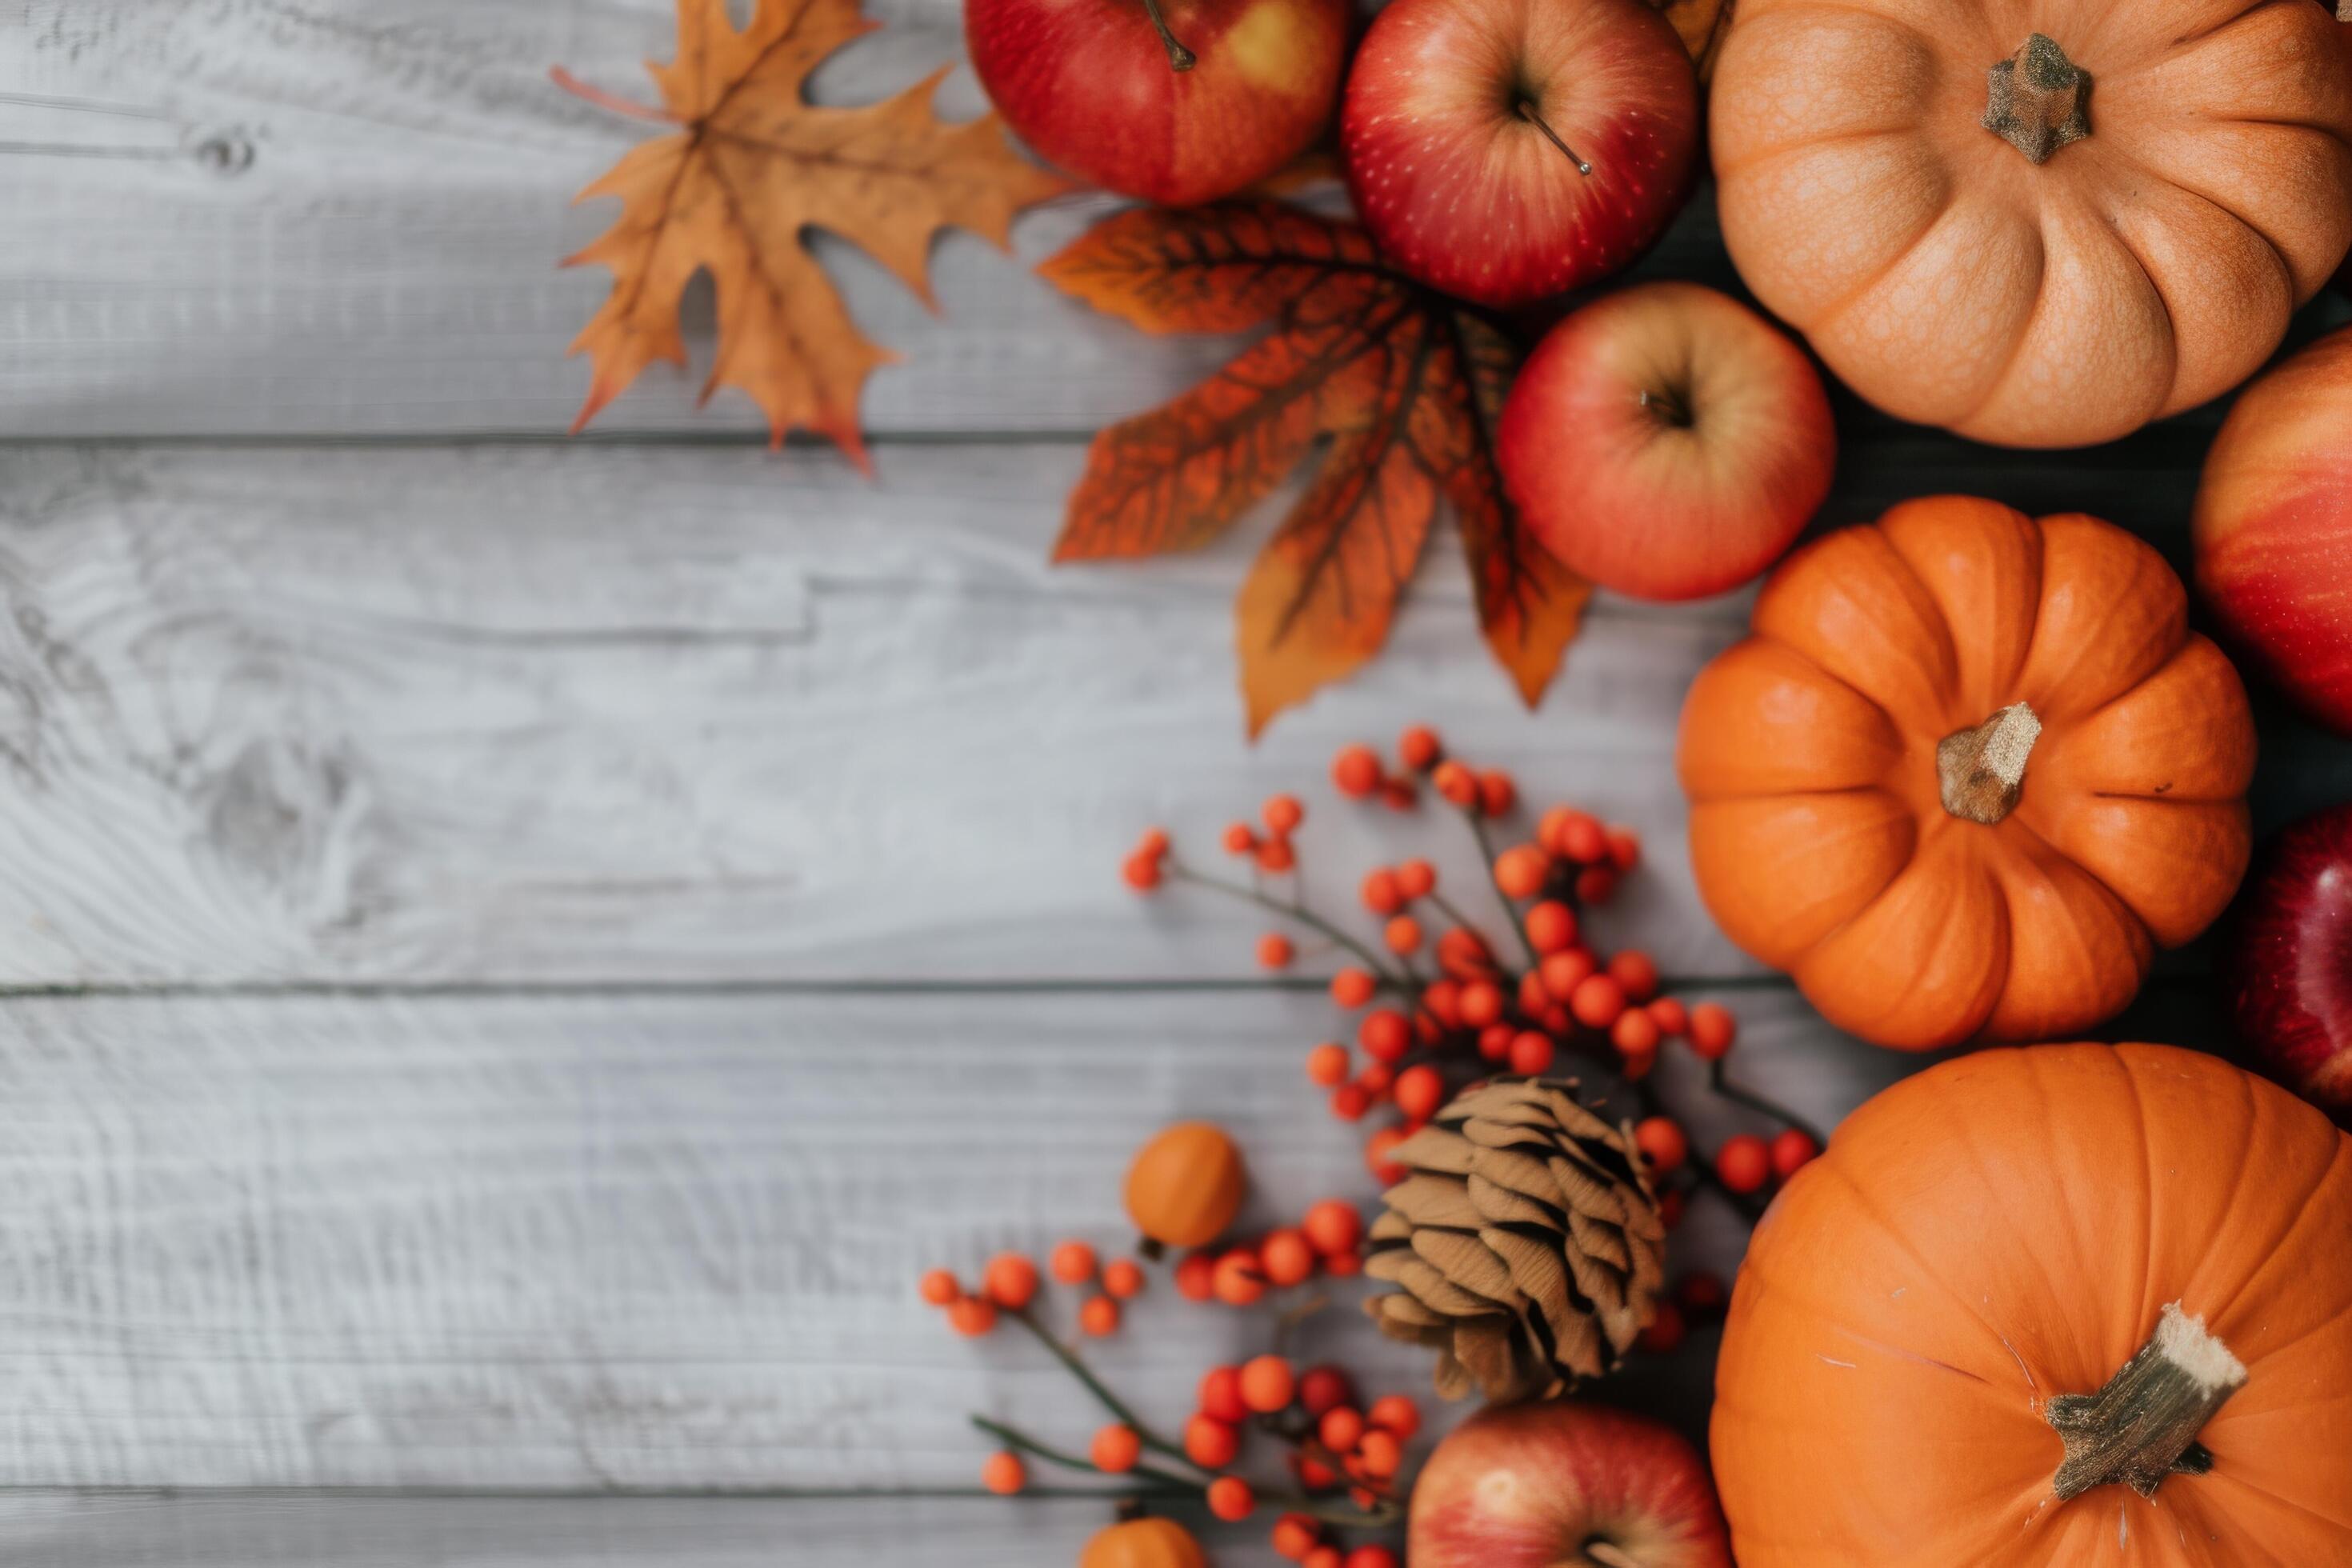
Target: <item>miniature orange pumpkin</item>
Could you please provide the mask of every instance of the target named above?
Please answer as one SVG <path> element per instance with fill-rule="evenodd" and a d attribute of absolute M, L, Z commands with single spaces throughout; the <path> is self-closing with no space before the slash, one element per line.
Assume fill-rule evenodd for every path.
<path fill-rule="evenodd" d="M 1240 1152 L 1224 1131 L 1206 1122 L 1185 1122 L 1168 1128 L 1145 1145 L 1132 1163 L 1125 1184 L 1125 1203 L 1131 1219 L 1149 1242 L 1158 1247 L 1201 1247 L 1215 1240 L 1231 1225 L 1245 1193 L 1246 1180 Z"/>
<path fill-rule="evenodd" d="M 1787 972 L 1832 1023 L 1881 1044 L 1908 1049 L 1939 1048 L 1973 1038 L 2045 1039 L 2086 1028 L 2127 1003 L 2147 973 L 2153 946 L 2183 943 L 2212 921 L 2240 883 L 2251 850 L 2246 791 L 2256 745 L 2243 687 L 2226 657 L 2187 626 L 2185 589 L 2156 551 L 2120 529 L 2084 515 L 2030 519 L 1993 501 L 1948 496 L 1901 504 L 1876 524 L 1833 532 L 1791 555 L 1766 583 L 1752 616 L 1752 634 L 1702 671 L 1683 710 L 1677 767 L 1691 800 L 1690 848 L 1699 889 L 1717 922 L 1748 952 Z"/>
<path fill-rule="evenodd" d="M 1160 1518 L 1142 1518 L 1112 1525 L 1093 1537 L 1082 1552 L 1078 1568 L 1205 1568 L 1207 1559 L 1196 1538 L 1177 1523 Z"/>
<path fill-rule="evenodd" d="M 2125 1564 L 2158 1568 L 2352 1563 L 2352 1142 L 2289 1093 L 2212 1058 L 2168 1047 L 2068 1045 L 1977 1053 L 1903 1081 L 1857 1110 L 1767 1212 L 1738 1276 L 1719 1360 L 1711 1438 L 1716 1475 L 1741 1568 L 1899 1563 L 1907 1568 Z"/>
<path fill-rule="evenodd" d="M 1889 412 L 1990 442 L 2039 447 L 2102 442 L 2221 394 L 2257 369 L 2280 341 L 2291 310 L 2324 285 L 2352 237 L 2352 67 L 2326 8 L 2262 0 L 1738 0 L 1712 87 L 1712 148 L 1723 234 L 1742 277 L 1764 305 L 1804 332 L 1837 375 Z"/>

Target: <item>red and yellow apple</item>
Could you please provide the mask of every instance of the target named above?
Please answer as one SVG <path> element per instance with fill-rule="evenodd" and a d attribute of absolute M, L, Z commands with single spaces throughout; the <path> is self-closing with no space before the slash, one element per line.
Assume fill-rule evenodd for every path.
<path fill-rule="evenodd" d="M 1165 205 L 1190 205 L 1226 196 L 1270 174 L 1302 151 L 1327 124 L 1337 97 L 1349 21 L 1348 0 L 966 0 L 968 47 L 981 84 L 1015 133 L 1045 160 L 1108 189 Z"/>
<path fill-rule="evenodd" d="M 2197 581 L 2229 633 L 2266 673 L 2318 720 L 2341 732 L 2352 733 L 2352 327 L 2322 339 L 2256 380 L 2234 405 L 2208 456 L 2192 517 Z"/>
<path fill-rule="evenodd" d="M 1420 1473 L 1412 1496 L 1407 1558 L 1412 1568 L 1554 1568 L 1566 1563 L 1607 1568 L 1732 1568 L 1725 1523 L 1698 1453 L 1681 1436 L 1655 1421 L 1609 1408 L 1570 1402 L 1547 1402 L 1492 1408 L 1464 1424 L 1439 1444 Z"/>
<path fill-rule="evenodd" d="M 2247 881 L 2222 957 L 2222 976 L 2239 1036 L 2263 1068 L 2315 1103 L 2340 1116 L 2352 1111 L 2352 804 L 2324 810 L 2288 827 L 2266 849 Z"/>
<path fill-rule="evenodd" d="M 1383 251 L 1406 272 L 1445 292 L 1496 307 L 1514 306 L 1583 285 L 1624 267 L 1660 232 L 1687 194 L 1697 141 L 1698 94 L 1693 66 L 1673 26 L 1643 0 L 1393 0 L 1369 28 L 1351 69 L 1341 113 L 1342 159 L 1359 215 Z"/>
<path fill-rule="evenodd" d="M 1610 590 L 1649 600 L 1682 600 L 1720 592 L 1757 576 L 1788 548 L 1828 495 L 1837 449 L 1832 416 L 1819 374 L 1801 348 L 1750 309 L 1698 284 L 1648 283 L 1605 297 L 1567 317 L 1536 347 L 1513 386 L 1498 426 L 1498 458 L 1508 492 L 1532 532 L 1570 569 Z"/>

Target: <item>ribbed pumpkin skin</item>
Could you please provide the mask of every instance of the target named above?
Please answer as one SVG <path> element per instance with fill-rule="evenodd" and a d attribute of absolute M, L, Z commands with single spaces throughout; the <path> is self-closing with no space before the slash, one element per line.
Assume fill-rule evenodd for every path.
<path fill-rule="evenodd" d="M 1246 1178 L 1239 1151 L 1223 1130 L 1205 1122 L 1187 1122 L 1170 1127 L 1147 1143 L 1131 1164 L 1123 1194 L 1130 1217 L 1144 1235 L 1168 1247 L 1196 1248 L 1214 1240 L 1229 1226 L 1245 1194 Z"/>
<path fill-rule="evenodd" d="M 1898 416 L 2006 445 L 2054 447 L 2107 440 L 2221 394 L 2257 369 L 2281 340 L 2291 310 L 2324 285 L 2352 237 L 2352 70 L 2326 7 L 2261 0 L 1739 0 L 1714 77 L 1709 119 L 1722 232 L 1743 279 L 1766 307 L 1806 334 L 1831 368 L 1862 395 Z M 2037 165 L 1983 125 L 1990 70 L 2038 32 L 2089 74 L 2088 134 Z"/>
<path fill-rule="evenodd" d="M 2242 683 L 2218 647 L 2187 628 L 2185 589 L 2157 552 L 2120 529 L 2079 514 L 2035 520 L 1992 501 L 1948 496 L 1900 504 L 1876 524 L 1828 534 L 1789 558 L 1764 586 L 1749 637 L 1703 670 L 1685 701 L 1676 762 L 1692 807 L 1689 845 L 1700 890 L 1717 923 L 1744 949 L 1793 976 L 1806 995 L 1838 1026 L 1897 1049 L 2060 1037 L 2109 1017 L 2137 993 L 2155 947 L 2186 942 L 2219 915 L 2241 880 L 2252 848 L 2244 794 L 2254 764 L 2255 737 Z M 2042 721 L 2014 811 L 1992 826 L 1954 816 L 1942 806 L 1935 757 L 1939 740 L 2021 700 Z"/>
<path fill-rule="evenodd" d="M 2322 1115 L 2284 1091 L 2214 1058 L 2166 1047 L 2067 1045 L 1981 1053 L 1942 1065 L 1886 1090 L 1855 1113 L 1771 1205 L 1738 1276 L 1719 1363 L 1710 1447 L 1741 1568 L 2242 1568 L 2352 1563 L 2352 1143 Z M 2039 1407 L 2052 1394 L 2096 1391 L 2148 1338 L 2162 1307 L 2177 1301 L 2226 1343 L 2251 1375 L 2198 1435 L 2216 1460 L 2210 1475 L 2167 1477 L 2150 1502 L 2115 1484 L 2058 1502 L 2052 1483 L 2063 1447 Z"/>
<path fill-rule="evenodd" d="M 1082 1551 L 1078 1568 L 1205 1568 L 1206 1557 L 1196 1539 L 1181 1526 L 1163 1519 L 1149 1518 L 1116 1524 L 1097 1534 Z"/>

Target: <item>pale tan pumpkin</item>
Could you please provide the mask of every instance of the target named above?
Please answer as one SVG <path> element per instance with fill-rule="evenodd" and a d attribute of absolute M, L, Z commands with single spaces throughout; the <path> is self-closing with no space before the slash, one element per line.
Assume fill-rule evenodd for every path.
<path fill-rule="evenodd" d="M 1742 277 L 1766 306 L 1804 332 L 1837 375 L 1888 412 L 1992 442 L 2044 447 L 2102 441 L 2220 395 L 2253 372 L 2281 340 L 2290 311 L 2321 288 L 2352 241 L 2352 64 L 2322 5 L 2246 0 L 1740 0 L 1716 71 L 1710 121 L 1723 233 Z"/>

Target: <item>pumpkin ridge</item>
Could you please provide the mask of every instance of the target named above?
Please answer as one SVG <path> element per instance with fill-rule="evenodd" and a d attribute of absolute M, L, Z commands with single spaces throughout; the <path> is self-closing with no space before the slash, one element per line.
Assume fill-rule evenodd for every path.
<path fill-rule="evenodd" d="M 1960 1315 L 1973 1323 L 1995 1342 L 2007 1343 L 2006 1337 L 1991 1325 L 1918 1251 L 1876 1205 L 1871 1194 L 1839 1165 L 1824 1164 L 1818 1167 L 1834 1176 L 1851 1195 L 1859 1212 L 1919 1268 L 1923 1277 L 1959 1310 Z"/>
<path fill-rule="evenodd" d="M 2107 220 L 2107 231 L 2123 254 L 2131 260 L 2161 310 L 2168 327 L 2165 334 L 2166 356 L 2165 395 L 2158 406 L 2170 408 L 2179 390 L 2182 368 L 2180 322 L 2182 319 L 2139 245 L 2136 244 L 2123 224 L 2116 203 L 2102 203 L 2103 215 Z M 2271 249 L 2276 258 L 2276 247 L 2254 230 Z"/>
<path fill-rule="evenodd" d="M 2314 1201 L 2343 1163 L 2347 1151 L 2352 1151 L 2352 1138 L 2338 1138 L 2327 1163 L 2288 1211 L 2288 1222 L 2270 1244 L 2258 1252 L 2264 1261 L 2240 1282 L 2235 1291 L 2223 1304 L 2206 1314 L 2209 1321 L 2218 1322 L 2233 1312 L 2257 1284 L 2264 1282 L 2298 1233 L 2316 1211 Z M 2267 1347 L 2248 1365 L 2257 1365 L 2273 1353 Z"/>
<path fill-rule="evenodd" d="M 2218 1481 L 2232 1484 L 2276 1506 L 2338 1530 L 2352 1531 L 2352 1521 L 2319 1512 L 2305 1504 L 2285 1497 L 2255 1482 L 2234 1469 L 2225 1470 L 2217 1463 L 2215 1468 L 2200 1480 L 2210 1483 Z"/>
<path fill-rule="evenodd" d="M 2185 195 L 2208 205 L 2262 241 L 2286 282 L 2289 296 L 2300 306 L 2311 294 L 2299 285 L 2293 264 L 2279 239 L 2241 210 L 2207 190 L 2187 184 L 2175 171 L 2152 165 L 2124 145 L 2111 145 L 2104 150 L 2108 157 L 2128 165 L 2144 178 L 2168 186 Z M 2323 127 L 2259 121 L 2206 121 L 2210 124 L 2231 123 L 2276 124 L 2281 128 L 2319 132 L 2352 152 L 2352 145 L 2342 136 Z"/>
<path fill-rule="evenodd" d="M 2159 1197 L 2162 1192 L 2150 1138 L 2150 1125 L 2146 1098 L 2143 1094 L 2136 1064 L 2119 1056 L 2114 1058 L 2115 1070 L 2122 1077 L 2132 1103 L 2131 1123 L 2140 1152 L 2143 1172 L 2138 1192 L 2144 1212 L 2144 1223 L 2141 1228 L 2139 1263 L 2130 1277 L 2140 1281 L 2143 1293 L 2152 1285 L 2157 1250 Z M 2143 1310 L 2137 1321 L 2150 1322 L 2151 1316 Z M 2240 1380 L 2242 1384 L 2244 1368 L 2240 1365 Z M 2212 1318 L 2201 1318 L 2200 1322 L 2212 1322 Z M 2182 1310 L 2176 1299 L 2174 1310 Z M 2179 1293 L 2158 1290 L 2158 1295 Z"/>

